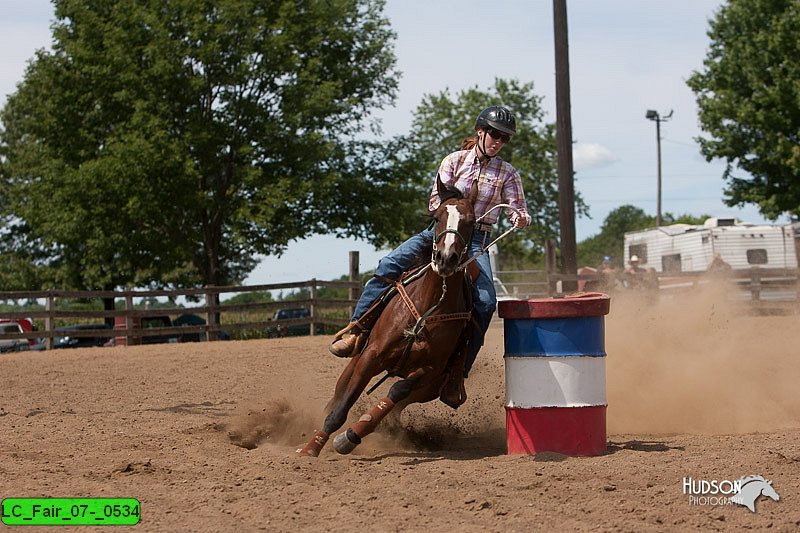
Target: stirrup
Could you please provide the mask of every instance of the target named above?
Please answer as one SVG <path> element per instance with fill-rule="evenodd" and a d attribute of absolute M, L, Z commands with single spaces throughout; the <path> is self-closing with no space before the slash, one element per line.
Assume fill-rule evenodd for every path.
<path fill-rule="evenodd" d="M 334 336 L 334 342 L 341 340 L 345 335 L 350 334 L 356 334 L 361 332 L 358 321 L 353 321 L 346 326 L 342 329 L 337 332 Z"/>

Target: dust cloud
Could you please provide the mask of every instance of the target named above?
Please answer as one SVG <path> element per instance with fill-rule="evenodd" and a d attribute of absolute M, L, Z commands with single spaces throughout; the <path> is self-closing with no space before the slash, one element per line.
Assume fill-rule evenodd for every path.
<path fill-rule="evenodd" d="M 253 449 L 266 442 L 279 445 L 293 445 L 309 435 L 311 428 L 318 426 L 321 414 L 314 411 L 312 407 L 300 405 L 295 402 L 291 403 L 284 398 L 266 400 L 263 407 L 257 407 L 246 409 L 235 417 L 226 427 L 228 436 L 233 444 L 248 449 Z"/>
<path fill-rule="evenodd" d="M 770 431 L 800 426 L 800 406 L 796 387 L 800 379 L 798 348 L 800 344 L 800 319 L 796 316 L 754 316 L 746 304 L 728 301 L 723 286 L 713 284 L 698 291 L 656 301 L 625 294 L 612 297 L 611 312 L 606 319 L 608 430 L 610 434 L 628 433 L 735 434 Z"/>

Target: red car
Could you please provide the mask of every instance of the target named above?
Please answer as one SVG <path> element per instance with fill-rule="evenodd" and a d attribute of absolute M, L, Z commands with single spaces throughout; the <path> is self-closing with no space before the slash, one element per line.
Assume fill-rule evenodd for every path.
<path fill-rule="evenodd" d="M 33 331 L 33 325 L 31 319 L 0 319 L 0 334 L 9 333 L 21 333 Z M 13 338 L 15 339 L 0 339 L 0 352 L 10 352 L 25 351 L 31 349 L 35 344 L 35 339 Z"/>

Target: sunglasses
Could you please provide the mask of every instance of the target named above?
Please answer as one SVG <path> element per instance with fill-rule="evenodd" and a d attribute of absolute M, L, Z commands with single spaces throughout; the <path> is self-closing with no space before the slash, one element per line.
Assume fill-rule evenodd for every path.
<path fill-rule="evenodd" d="M 509 142 L 511 137 L 507 134 L 496 129 L 492 127 L 485 128 L 486 133 L 490 135 L 494 139 L 500 140 L 505 143 Z"/>

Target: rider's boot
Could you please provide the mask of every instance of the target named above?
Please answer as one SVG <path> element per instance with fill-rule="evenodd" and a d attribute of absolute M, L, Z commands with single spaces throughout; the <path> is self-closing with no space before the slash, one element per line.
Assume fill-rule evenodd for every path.
<path fill-rule="evenodd" d="M 346 358 L 351 357 L 356 354 L 354 354 L 359 335 L 362 335 L 361 331 L 355 332 L 357 322 L 353 322 L 346 329 L 350 328 L 348 333 L 344 333 L 342 337 L 334 340 L 329 347 L 329 350 L 334 356 Z"/>
<path fill-rule="evenodd" d="M 360 319 L 352 322 L 346 327 L 335 335 L 334 340 L 329 347 L 329 351 L 335 356 L 345 358 L 353 357 L 361 352 L 365 345 L 371 329 L 379 317 L 386 304 L 383 298 L 379 298 L 364 314 Z"/>

